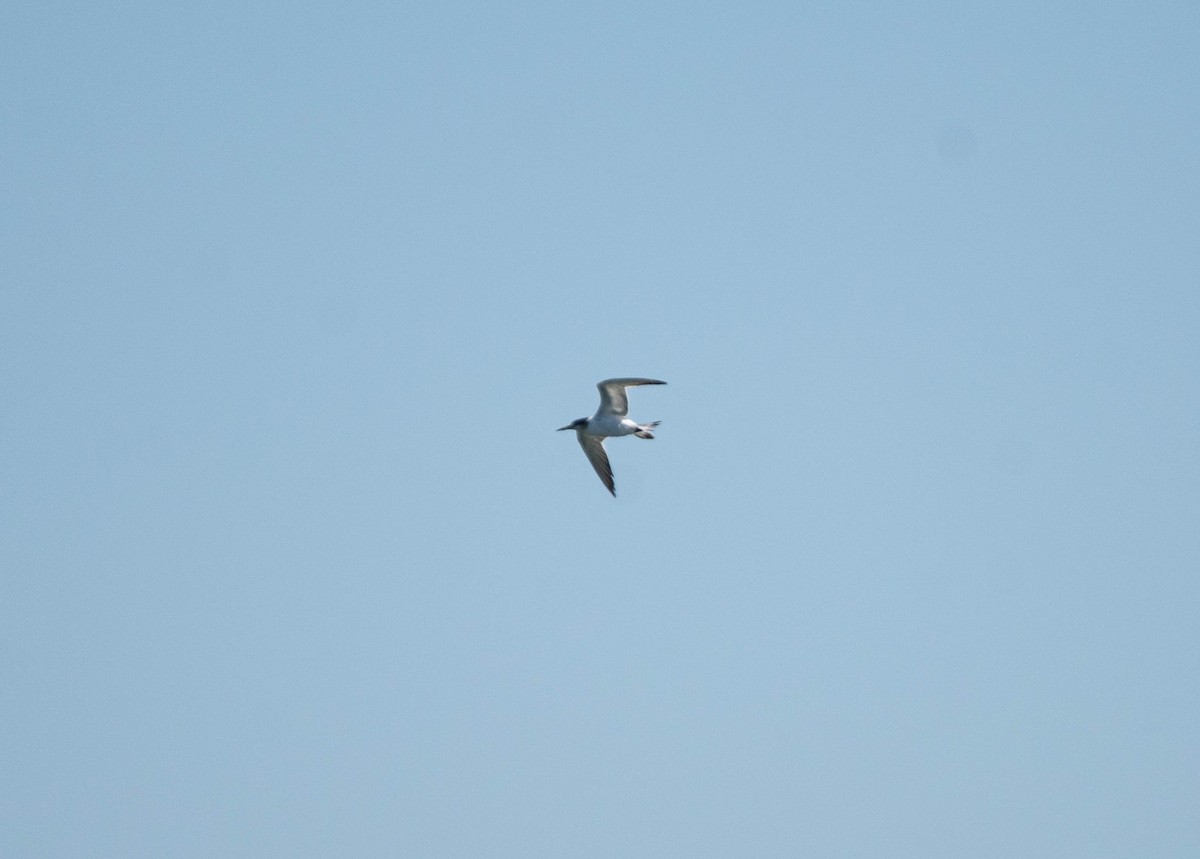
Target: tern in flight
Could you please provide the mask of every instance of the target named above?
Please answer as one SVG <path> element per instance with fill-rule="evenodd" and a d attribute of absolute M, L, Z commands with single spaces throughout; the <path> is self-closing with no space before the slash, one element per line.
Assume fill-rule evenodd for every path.
<path fill-rule="evenodd" d="M 634 386 L 667 384 L 662 381 L 644 378 L 612 378 L 597 383 L 601 399 L 599 408 L 591 418 L 580 418 L 557 431 L 575 429 L 579 442 L 589 461 L 607 489 L 615 497 L 615 487 L 612 470 L 604 446 L 604 440 L 609 437 L 631 435 L 646 439 L 654 439 L 651 431 L 661 423 L 657 421 L 646 424 L 639 424 L 628 418 L 628 397 L 625 389 Z"/>

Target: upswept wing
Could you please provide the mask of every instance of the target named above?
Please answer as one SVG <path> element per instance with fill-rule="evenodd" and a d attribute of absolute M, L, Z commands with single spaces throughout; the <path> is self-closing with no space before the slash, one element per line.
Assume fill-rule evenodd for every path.
<path fill-rule="evenodd" d="M 576 434 L 580 444 L 589 461 L 605 486 L 615 498 L 615 485 L 612 470 L 601 437 L 590 436 L 580 432 Z"/>
<path fill-rule="evenodd" d="M 597 414 L 605 413 L 623 417 L 628 414 L 628 398 L 625 388 L 630 387 L 648 385 L 661 385 L 666 383 L 659 380 L 643 378 L 615 378 L 602 381 L 597 384 L 601 398 L 601 403 Z"/>

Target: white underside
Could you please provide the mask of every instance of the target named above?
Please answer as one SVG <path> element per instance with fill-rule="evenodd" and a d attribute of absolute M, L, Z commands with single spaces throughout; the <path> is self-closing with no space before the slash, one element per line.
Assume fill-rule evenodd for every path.
<path fill-rule="evenodd" d="M 589 420 L 587 427 L 583 430 L 587 435 L 605 437 L 623 436 L 633 434 L 640 429 L 639 424 L 628 418 L 624 418 L 613 415 L 602 415 L 598 414 Z"/>

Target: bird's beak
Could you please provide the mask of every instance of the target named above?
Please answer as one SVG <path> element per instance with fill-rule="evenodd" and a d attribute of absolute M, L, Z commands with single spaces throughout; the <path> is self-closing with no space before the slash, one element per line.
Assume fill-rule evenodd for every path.
<path fill-rule="evenodd" d="M 562 427 L 555 431 L 560 431 L 572 429 L 574 428 L 573 425 L 569 425 Z"/>

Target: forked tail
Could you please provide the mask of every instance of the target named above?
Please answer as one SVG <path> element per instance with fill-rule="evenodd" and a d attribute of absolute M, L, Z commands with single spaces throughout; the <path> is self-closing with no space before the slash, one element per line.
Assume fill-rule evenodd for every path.
<path fill-rule="evenodd" d="M 639 425 L 639 429 L 635 433 L 636 437 L 646 439 L 652 439 L 655 437 L 651 431 L 655 428 L 660 425 L 661 421 L 655 421 L 647 424 Z"/>

